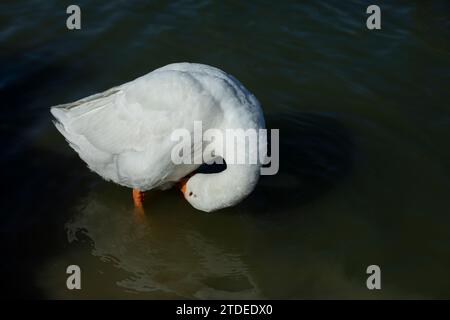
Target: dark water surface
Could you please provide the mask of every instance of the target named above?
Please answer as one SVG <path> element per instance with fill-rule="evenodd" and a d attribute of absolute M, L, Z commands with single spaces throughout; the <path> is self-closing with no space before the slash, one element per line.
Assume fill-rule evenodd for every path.
<path fill-rule="evenodd" d="M 450 298 L 450 146 L 450 1 L 377 1 L 382 10 L 382 30 L 370 31 L 365 28 L 366 7 L 373 2 L 355 1 L 170 1 L 76 1 L 82 10 L 82 30 L 69 32 L 65 27 L 66 7 L 73 1 L 1 1 L 0 6 L 0 70 L 2 195 L 0 220 L 1 294 L 9 297 L 76 298 Z M 52 125 L 49 106 L 77 99 L 131 80 L 165 64 L 184 61 L 214 65 L 237 77 L 261 101 L 269 128 L 280 128 L 281 150 L 279 175 L 262 178 L 255 192 L 241 204 L 211 216 L 192 209 L 176 190 L 149 193 L 145 220 L 133 215 L 130 190 L 108 183 L 89 171 Z M 82 291 L 67 291 L 65 267 L 74 263 L 82 268 Z M 375 263 L 382 269 L 382 291 L 366 290 L 366 268 Z"/>

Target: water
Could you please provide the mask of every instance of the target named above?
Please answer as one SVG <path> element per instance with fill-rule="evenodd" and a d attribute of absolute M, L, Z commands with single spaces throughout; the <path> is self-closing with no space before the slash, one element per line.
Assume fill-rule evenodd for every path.
<path fill-rule="evenodd" d="M 450 298 L 450 246 L 448 196 L 450 188 L 450 104 L 450 4 L 446 1 L 382 2 L 382 31 L 370 31 L 365 28 L 366 8 L 371 2 L 353 0 L 306 3 L 275 1 L 177 1 L 169 3 L 161 1 L 77 1 L 82 10 L 82 30 L 69 32 L 65 27 L 66 7 L 72 2 L 56 1 L 1 1 L 0 14 L 1 159 L 3 182 L 0 235 L 2 295 L 10 297 L 51 298 Z M 280 173 L 274 177 L 263 177 L 254 193 L 241 204 L 213 215 L 202 214 L 191 207 L 176 190 L 148 194 L 146 218 L 133 215 L 130 190 L 104 181 L 86 168 L 52 125 L 48 106 L 78 99 L 133 79 L 163 65 L 181 60 L 215 65 L 238 78 L 262 103 L 268 127 L 281 129 Z M 82 291 L 67 291 L 65 268 L 72 263 L 82 267 Z M 366 290 L 366 268 L 375 263 L 382 269 L 382 291 Z"/>

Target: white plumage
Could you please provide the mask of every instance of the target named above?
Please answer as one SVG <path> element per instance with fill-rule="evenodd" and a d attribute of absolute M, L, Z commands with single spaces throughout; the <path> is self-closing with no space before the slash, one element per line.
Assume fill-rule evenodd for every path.
<path fill-rule="evenodd" d="M 264 120 L 258 101 L 235 78 L 216 68 L 200 64 L 176 63 L 158 69 L 132 81 L 72 103 L 52 107 L 51 112 L 56 119 L 55 125 L 72 147 L 94 172 L 105 178 L 121 185 L 145 191 L 155 188 L 167 188 L 196 169 L 200 165 L 190 164 L 175 165 L 171 159 L 171 152 L 176 143 L 169 138 L 174 129 L 184 128 L 193 133 L 194 121 L 202 121 L 203 131 L 213 127 L 222 130 L 229 128 L 255 129 L 264 128 Z M 186 198 L 194 207 L 206 211 L 211 211 L 232 205 L 238 202 L 251 192 L 255 186 L 259 175 L 259 165 L 228 165 L 227 170 L 214 174 L 196 174 L 188 180 L 187 187 L 190 194 L 192 190 L 196 199 L 185 194 Z"/>

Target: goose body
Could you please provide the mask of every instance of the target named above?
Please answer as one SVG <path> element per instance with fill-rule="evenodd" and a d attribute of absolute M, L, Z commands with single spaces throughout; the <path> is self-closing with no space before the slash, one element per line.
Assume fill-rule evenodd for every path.
<path fill-rule="evenodd" d="M 178 63 L 165 66 L 127 83 L 71 103 L 52 107 L 51 112 L 56 119 L 55 126 L 90 169 L 104 178 L 120 185 L 144 191 L 157 188 L 162 189 L 168 188 L 197 169 L 200 164 L 175 164 L 171 158 L 171 153 L 177 142 L 171 138 L 172 131 L 183 128 L 193 134 L 195 121 L 202 121 L 202 131 L 213 128 L 223 131 L 235 128 L 247 130 L 264 128 L 264 118 L 258 101 L 238 80 L 218 69 L 207 65 L 187 63 Z M 259 177 L 259 165 L 228 165 L 226 171 L 207 175 L 198 173 L 191 177 L 186 184 L 186 190 L 202 199 L 190 199 L 184 195 L 194 207 L 204 211 L 212 211 L 232 205 L 240 201 L 252 191 Z M 237 190 L 229 190 L 236 184 Z M 190 152 L 195 153 L 193 145 Z"/>

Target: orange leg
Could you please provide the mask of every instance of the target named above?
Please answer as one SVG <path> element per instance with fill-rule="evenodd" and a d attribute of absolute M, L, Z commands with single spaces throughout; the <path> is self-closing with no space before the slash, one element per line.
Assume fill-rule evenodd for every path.
<path fill-rule="evenodd" d="M 144 192 L 141 192 L 141 191 L 137 189 L 133 189 L 132 193 L 133 197 L 134 204 L 136 208 L 142 209 L 143 207 L 144 196 Z"/>

